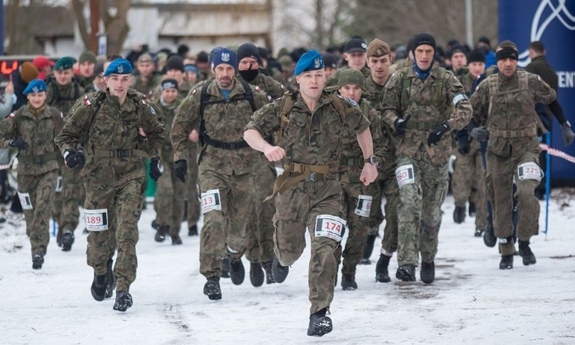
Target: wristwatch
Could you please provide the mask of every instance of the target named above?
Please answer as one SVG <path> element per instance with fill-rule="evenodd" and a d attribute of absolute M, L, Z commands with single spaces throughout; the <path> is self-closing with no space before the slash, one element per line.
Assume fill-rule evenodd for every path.
<path fill-rule="evenodd" d="M 380 166 L 379 162 L 375 156 L 371 156 L 363 161 L 365 162 L 363 163 L 367 163 L 375 165 L 379 168 Z"/>

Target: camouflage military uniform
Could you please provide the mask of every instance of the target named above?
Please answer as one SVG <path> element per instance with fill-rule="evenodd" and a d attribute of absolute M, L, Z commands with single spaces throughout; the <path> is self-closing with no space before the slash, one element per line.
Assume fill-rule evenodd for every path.
<path fill-rule="evenodd" d="M 513 76 L 507 77 L 500 73 L 491 75 L 482 82 L 471 98 L 475 124 L 485 124 L 489 132 L 489 140 L 487 150 L 487 168 L 485 180 L 487 198 L 491 201 L 493 212 L 494 231 L 500 242 L 501 255 L 512 255 L 515 251 L 512 239 L 513 227 L 512 219 L 513 203 L 513 179 L 517 185 L 518 213 L 517 233 L 520 241 L 528 241 L 531 236 L 538 234 L 540 205 L 533 193 L 543 173 L 537 164 L 540 151 L 537 131 L 540 121 L 534 109 L 535 102 L 550 104 L 556 97 L 556 92 L 536 75 L 519 70 Z"/>
<path fill-rule="evenodd" d="M 90 232 L 88 236 L 87 260 L 97 276 L 106 275 L 108 262 L 113 257 L 117 243 L 118 251 L 114 272 L 117 282 L 116 291 L 128 291 L 136 276 L 137 260 L 135 247 L 139 237 L 137 224 L 141 214 L 143 199 L 142 186 L 146 178 L 146 157 L 159 157 L 163 141 L 164 126 L 159 122 L 154 110 L 143 99 L 141 95 L 129 89 L 125 102 L 121 106 L 117 98 L 104 91 L 97 92 L 95 98 L 104 97 L 103 101 L 96 107 L 95 99 L 89 100 L 72 115 L 55 141 L 63 152 L 76 149 L 78 143 L 85 142 L 86 165 L 82 171 L 86 192 L 85 210 L 87 227 Z M 139 128 L 143 129 L 147 139 L 142 139 L 138 133 Z"/>
<path fill-rule="evenodd" d="M 171 137 L 174 148 L 174 162 L 189 159 L 189 148 L 191 144 L 188 139 L 188 134 L 195 128 L 200 128 L 200 135 L 207 135 L 209 139 L 205 139 L 198 159 L 199 173 L 199 184 L 202 195 L 202 212 L 204 216 L 204 223 L 200 236 L 200 273 L 208 278 L 221 276 L 221 259 L 224 251 L 232 261 L 239 261 L 247 248 L 252 248 L 255 244 L 246 243 L 246 239 L 252 238 L 252 230 L 247 227 L 248 219 L 245 215 L 254 213 L 254 204 L 258 174 L 263 164 L 261 154 L 251 149 L 243 140 L 243 130 L 253 112 L 244 87 L 238 80 L 234 78 L 234 85 L 227 102 L 219 89 L 216 81 L 212 81 L 206 90 L 211 104 L 206 104 L 203 116 L 203 130 L 200 123 L 201 87 L 197 86 L 178 108 L 171 131 Z M 268 102 L 267 96 L 254 87 L 250 88 L 256 108 L 261 107 Z"/>
<path fill-rule="evenodd" d="M 275 197 L 276 214 L 274 216 L 274 250 L 280 264 L 284 266 L 292 265 L 301 255 L 305 247 L 305 232 L 307 226 L 311 239 L 311 257 L 309 267 L 309 299 L 311 303 L 311 314 L 329 307 L 334 295 L 334 283 L 337 267 L 334 252 L 341 240 L 345 226 L 342 209 L 342 189 L 337 177 L 344 129 L 349 128 L 357 133 L 363 132 L 370 124 L 358 107 L 351 106 L 347 101 L 340 100 L 345 108 L 345 114 L 341 114 L 332 97 L 323 92 L 312 114 L 300 95 L 296 97 L 287 116 L 289 120 L 285 126 L 278 145 L 286 151 L 284 162 L 284 177 L 289 178 L 285 184 L 298 182 L 288 188 L 280 188 Z M 253 121 L 245 128 L 256 130 L 265 138 L 280 130 L 280 114 L 288 96 L 284 96 L 254 113 Z M 330 230 L 325 229 L 331 225 Z"/>
<path fill-rule="evenodd" d="M 147 81 L 144 81 L 140 76 L 136 76 L 132 85 L 131 86 L 132 88 L 148 97 L 152 97 L 152 96 L 157 89 L 160 84 L 161 79 L 161 75 L 153 73 Z"/>
<path fill-rule="evenodd" d="M 413 64 L 414 62 L 406 58 L 407 59 L 403 59 L 396 61 L 389 67 L 388 74 L 391 75 L 397 71 L 404 68 L 413 66 Z"/>
<path fill-rule="evenodd" d="M 428 146 L 427 139 L 430 132 L 446 121 L 451 129 L 460 129 L 467 125 L 471 116 L 471 108 L 462 86 L 452 73 L 442 68 L 432 68 L 430 75 L 423 82 L 417 75 L 413 66 L 396 71 L 386 85 L 383 103 L 383 117 L 388 126 L 393 127 L 397 118 L 411 115 L 411 119 L 406 124 L 406 133 L 399 138 L 396 148 L 398 157 L 396 173 L 401 202 L 398 208 L 398 261 L 400 266 L 407 265 L 418 266 L 420 251 L 423 262 L 432 264 L 437 253 L 438 235 L 441 223 L 441 213 L 440 208 L 445 198 L 448 186 L 448 162 L 452 148 L 452 138 L 447 133 L 441 137 L 438 145 Z M 451 103 L 457 95 L 458 102 Z"/>
<path fill-rule="evenodd" d="M 69 169 L 63 166 L 61 170 L 61 190 L 58 188 L 52 208 L 52 215 L 58 226 L 58 232 L 59 238 L 64 231 L 69 231 L 74 232 L 79 223 L 80 212 L 78 207 L 81 205 L 85 197 L 85 191 L 80 174 L 80 169 Z M 84 89 L 80 84 L 79 80 L 74 77 L 71 83 L 64 86 L 59 85 L 54 78 L 49 77 L 47 83 L 47 104 L 54 107 L 63 112 L 65 121 L 69 119 L 69 112 L 76 102 L 84 93 Z"/>
<path fill-rule="evenodd" d="M 50 206 L 53 200 L 60 163 L 58 150 L 53 141 L 56 135 L 63 126 L 62 113 L 55 108 L 48 106 L 38 109 L 31 109 L 28 105 L 21 108 L 0 123 L 0 148 L 7 148 L 13 139 L 23 139 L 28 145 L 28 149 L 20 151 L 18 159 L 18 192 L 23 208 L 26 221 L 26 233 L 30 239 L 32 254 L 38 254 L 45 257 L 50 236 L 49 230 Z"/>

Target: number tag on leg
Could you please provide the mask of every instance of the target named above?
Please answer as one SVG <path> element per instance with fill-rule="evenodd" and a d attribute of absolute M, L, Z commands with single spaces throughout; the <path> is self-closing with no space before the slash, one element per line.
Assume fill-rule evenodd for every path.
<path fill-rule="evenodd" d="M 359 195 L 358 199 L 358 203 L 354 212 L 356 214 L 362 217 L 369 217 L 370 215 L 373 197 L 369 195 Z"/>
<path fill-rule="evenodd" d="M 99 209 L 89 210 L 85 209 L 85 217 L 86 229 L 89 231 L 103 231 L 108 230 L 108 214 L 107 209 Z"/>
<path fill-rule="evenodd" d="M 58 176 L 57 178 L 55 191 L 56 193 L 60 193 L 62 190 L 62 176 Z"/>
<path fill-rule="evenodd" d="M 318 215 L 316 219 L 315 234 L 316 237 L 327 237 L 339 242 L 341 241 L 344 234 L 345 229 L 346 225 L 346 221 L 338 217 L 330 215 Z"/>
<path fill-rule="evenodd" d="M 397 182 L 399 188 L 407 184 L 411 184 L 415 183 L 415 179 L 413 166 L 414 165 L 410 164 L 408 165 L 400 166 L 395 170 Z"/>
<path fill-rule="evenodd" d="M 23 210 L 29 210 L 33 209 L 33 204 L 32 206 L 31 199 L 29 193 L 22 193 L 18 192 L 19 199 Z"/>
<path fill-rule="evenodd" d="M 543 173 L 537 164 L 533 162 L 529 162 L 527 163 L 523 163 L 518 166 L 518 176 L 519 180 L 523 180 L 528 179 L 540 181 L 543 177 Z"/>
<path fill-rule="evenodd" d="M 202 214 L 215 210 L 221 210 L 221 201 L 219 189 L 213 189 L 201 194 L 201 200 Z"/>

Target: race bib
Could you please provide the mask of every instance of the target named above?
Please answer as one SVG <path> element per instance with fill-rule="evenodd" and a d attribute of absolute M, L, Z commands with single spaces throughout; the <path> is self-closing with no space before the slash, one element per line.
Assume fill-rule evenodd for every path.
<path fill-rule="evenodd" d="M 108 230 L 108 214 L 107 209 L 99 209 L 89 210 L 85 209 L 85 217 L 86 229 L 89 231 L 103 231 Z"/>
<path fill-rule="evenodd" d="M 29 210 L 33 209 L 33 204 L 32 206 L 31 199 L 29 193 L 24 193 L 18 192 L 18 196 L 23 210 Z"/>
<path fill-rule="evenodd" d="M 405 185 L 415 183 L 415 179 L 413 166 L 414 165 L 410 164 L 408 165 L 400 166 L 395 170 L 398 187 L 400 188 Z"/>
<path fill-rule="evenodd" d="M 202 214 L 215 210 L 221 210 L 221 201 L 219 189 L 213 189 L 201 194 L 201 200 Z"/>
<path fill-rule="evenodd" d="M 315 234 L 316 237 L 327 237 L 339 242 L 342 240 L 345 230 L 346 225 L 346 221 L 338 217 L 330 215 L 318 215 L 316 219 Z"/>
<path fill-rule="evenodd" d="M 358 202 L 355 210 L 354 213 L 362 217 L 369 217 L 370 215 L 373 197 L 369 195 L 359 195 L 358 200 Z"/>
<path fill-rule="evenodd" d="M 518 168 L 518 176 L 519 180 L 524 180 L 528 179 L 540 181 L 543 177 L 543 173 L 537 164 L 533 162 L 527 162 L 529 163 L 524 163 L 519 165 Z"/>
<path fill-rule="evenodd" d="M 57 178 L 55 191 L 56 193 L 60 193 L 62 190 L 62 176 L 58 176 Z"/>

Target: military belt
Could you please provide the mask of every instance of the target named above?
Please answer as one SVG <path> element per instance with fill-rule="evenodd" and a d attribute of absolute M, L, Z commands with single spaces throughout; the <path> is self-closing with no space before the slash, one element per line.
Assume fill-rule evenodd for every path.
<path fill-rule="evenodd" d="M 249 147 L 249 145 L 246 141 L 242 140 L 238 142 L 229 143 L 225 142 L 217 141 L 212 139 L 206 135 L 204 135 L 203 141 L 207 144 L 213 146 L 217 148 L 232 150 L 244 148 Z"/>
<path fill-rule="evenodd" d="M 42 155 L 36 155 L 38 156 L 24 154 L 20 153 L 18 157 L 19 162 L 27 164 L 29 163 L 42 164 L 49 161 L 57 160 L 58 156 L 58 154 L 54 152 L 50 153 L 49 153 Z"/>
<path fill-rule="evenodd" d="M 530 137 L 537 136 L 537 129 L 532 127 L 533 128 L 527 128 L 519 130 L 509 130 L 493 129 L 489 131 L 490 133 L 490 137 L 495 138 L 495 137 L 508 139 L 511 138 Z"/>
<path fill-rule="evenodd" d="M 440 121 L 428 121 L 422 122 L 415 119 L 411 119 L 410 121 L 407 121 L 406 126 L 407 129 L 420 130 L 432 130 L 440 126 L 442 122 Z"/>
<path fill-rule="evenodd" d="M 313 172 L 302 181 L 311 182 L 316 182 L 323 181 L 327 180 L 327 179 L 324 174 Z M 296 178 L 301 175 L 296 173 L 291 173 L 289 176 L 289 178 Z"/>
<path fill-rule="evenodd" d="M 264 201 L 271 200 L 276 193 L 281 194 L 301 181 L 307 181 L 309 182 L 324 181 L 331 178 L 325 175 L 331 172 L 333 176 L 337 176 L 337 171 L 330 171 L 330 165 L 312 165 L 303 163 L 289 162 L 284 165 L 284 171 L 275 181 L 272 195 L 268 196 Z M 337 169 L 337 165 L 333 166 Z"/>
<path fill-rule="evenodd" d="M 148 153 L 144 151 L 135 149 L 128 149 L 108 150 L 104 150 L 94 149 L 93 152 L 96 157 L 109 158 L 124 158 L 132 156 L 148 158 Z"/>

